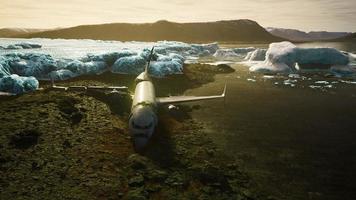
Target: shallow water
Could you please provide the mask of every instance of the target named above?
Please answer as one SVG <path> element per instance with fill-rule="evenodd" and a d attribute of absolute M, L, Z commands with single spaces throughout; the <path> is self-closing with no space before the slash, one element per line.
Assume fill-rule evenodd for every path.
<path fill-rule="evenodd" d="M 226 102 L 200 102 L 201 109 L 193 111 L 193 118 L 204 122 L 210 135 L 218 145 L 228 153 L 241 160 L 246 170 L 259 187 L 267 193 L 282 199 L 354 199 L 356 195 L 356 142 L 355 138 L 356 128 L 354 121 L 356 117 L 356 85 L 343 82 L 334 78 L 325 78 L 323 74 L 304 74 L 305 79 L 290 77 L 267 76 L 249 73 L 245 66 L 235 65 L 237 72 L 227 75 L 217 75 L 216 81 L 199 88 L 188 91 L 188 94 L 198 95 L 219 93 L 226 81 L 228 85 Z M 326 87 L 326 81 L 333 84 L 331 88 Z M 319 88 L 311 88 L 310 84 L 320 86 Z M 294 86 L 284 83 L 291 82 Z"/>

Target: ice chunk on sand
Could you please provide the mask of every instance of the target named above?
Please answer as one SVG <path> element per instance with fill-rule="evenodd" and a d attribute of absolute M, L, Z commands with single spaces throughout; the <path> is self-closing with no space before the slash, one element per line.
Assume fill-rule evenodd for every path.
<path fill-rule="evenodd" d="M 146 60 L 141 56 L 137 55 L 135 56 L 123 57 L 118 59 L 111 68 L 112 72 L 116 73 L 133 74 L 138 74 L 143 71 L 146 63 Z"/>
<path fill-rule="evenodd" d="M 74 60 L 64 67 L 64 69 L 70 70 L 72 72 L 79 75 L 90 74 L 100 74 L 106 71 L 107 70 L 107 66 L 106 62 L 100 61 L 95 61 L 83 62 L 76 60 Z"/>
<path fill-rule="evenodd" d="M 159 77 L 163 77 L 167 75 L 178 74 L 184 73 L 183 72 L 183 65 L 177 61 L 158 61 L 152 63 L 149 69 L 149 73 L 154 76 Z"/>
<path fill-rule="evenodd" d="M 66 80 L 77 76 L 77 74 L 75 74 L 71 71 L 66 69 L 60 69 L 62 70 L 52 71 L 49 75 L 49 77 L 53 80 Z"/>
<path fill-rule="evenodd" d="M 56 62 L 51 56 L 46 54 L 32 53 L 28 53 L 24 54 L 20 53 L 12 53 L 14 54 L 10 54 L 4 55 L 8 58 L 8 62 L 11 69 L 12 73 L 17 74 L 21 76 L 33 76 L 37 78 L 46 78 L 48 73 L 56 69 Z"/>
<path fill-rule="evenodd" d="M 17 74 L 13 74 L 11 75 L 2 77 L 0 80 L 0 91 L 5 92 L 16 94 L 21 94 L 26 92 L 35 91 L 37 88 L 38 90 L 39 83 L 36 78 L 32 77 L 26 77 L 18 76 Z"/>

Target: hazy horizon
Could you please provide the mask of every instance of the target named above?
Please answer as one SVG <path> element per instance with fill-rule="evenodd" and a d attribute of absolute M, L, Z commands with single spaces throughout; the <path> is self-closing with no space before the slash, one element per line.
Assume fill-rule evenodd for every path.
<path fill-rule="evenodd" d="M 356 1 L 352 0 L 339 1 L 333 0 L 303 0 L 299 1 L 293 0 L 284 1 L 276 0 L 256 0 L 252 2 L 245 0 L 225 0 L 221 1 L 205 0 L 198 2 L 194 2 L 187 0 L 174 0 L 167 2 L 163 0 L 149 0 L 142 2 L 135 0 L 128 1 L 118 0 L 109 0 L 102 2 L 91 0 L 64 0 L 60 1 L 50 0 L 39 0 L 35 1 L 17 0 L 0 0 L 1 7 L 0 14 L 1 19 L 0 24 L 0 28 L 38 28 L 42 29 L 63 28 L 81 25 L 111 23 L 151 23 L 160 20 L 165 20 L 182 23 L 187 22 L 205 22 L 225 20 L 250 19 L 256 21 L 263 27 L 272 27 L 296 29 L 308 32 L 311 31 L 319 31 L 356 32 L 356 27 L 353 22 L 356 21 Z"/>

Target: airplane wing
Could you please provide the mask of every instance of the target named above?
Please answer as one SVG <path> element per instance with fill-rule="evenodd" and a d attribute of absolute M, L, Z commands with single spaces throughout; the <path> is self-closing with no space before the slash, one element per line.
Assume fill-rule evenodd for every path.
<path fill-rule="evenodd" d="M 160 104 L 167 104 L 180 103 L 197 101 L 208 100 L 223 98 L 225 98 L 226 89 L 226 85 L 225 85 L 223 93 L 221 95 L 205 96 L 177 96 L 165 97 L 161 97 L 157 98 L 157 103 Z"/>
<path fill-rule="evenodd" d="M 86 91 L 90 90 L 95 91 L 115 91 L 113 90 L 119 91 L 123 91 L 127 92 L 128 90 L 129 89 L 125 86 L 90 86 L 70 86 L 66 87 L 60 86 L 52 85 L 51 89 L 57 90 L 70 91 Z"/>

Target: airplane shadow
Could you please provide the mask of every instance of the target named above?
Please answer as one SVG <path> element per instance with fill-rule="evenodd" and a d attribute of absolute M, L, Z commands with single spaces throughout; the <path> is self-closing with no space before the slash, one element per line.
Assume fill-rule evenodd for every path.
<path fill-rule="evenodd" d="M 141 154 L 147 157 L 152 160 L 156 164 L 163 168 L 176 167 L 182 165 L 177 156 L 176 141 L 173 137 L 177 134 L 177 128 L 174 124 L 184 123 L 184 121 L 191 118 L 189 112 L 192 109 L 188 106 L 179 106 L 179 109 L 173 109 L 169 110 L 165 107 L 161 107 L 158 112 L 159 122 L 155 132 L 152 137 L 150 142 L 145 150 Z"/>
<path fill-rule="evenodd" d="M 178 162 L 176 158 L 176 152 L 175 154 L 176 145 L 172 137 L 172 133 L 170 125 L 166 118 L 170 116 L 160 110 L 158 115 L 159 119 L 159 122 L 149 144 L 147 146 L 141 153 L 141 155 L 145 156 L 151 160 L 156 164 L 163 168 L 168 168 L 172 166 L 175 166 Z"/>
<path fill-rule="evenodd" d="M 130 112 L 131 105 L 132 101 L 131 96 L 125 93 L 111 93 L 107 94 L 103 92 L 99 91 L 88 91 L 87 90 L 86 95 L 90 96 L 104 103 L 109 106 L 111 112 L 119 116 L 127 116 Z"/>

